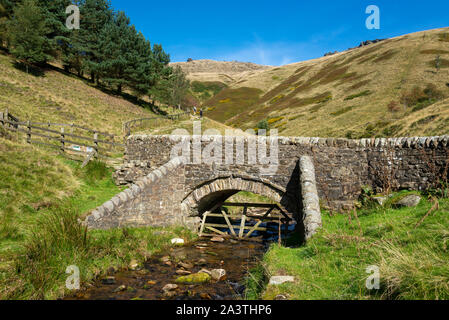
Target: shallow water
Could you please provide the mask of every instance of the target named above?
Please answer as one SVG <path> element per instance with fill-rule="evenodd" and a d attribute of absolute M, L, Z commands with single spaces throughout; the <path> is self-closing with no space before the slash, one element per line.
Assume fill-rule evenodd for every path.
<path fill-rule="evenodd" d="M 267 248 L 266 244 L 254 242 L 240 242 L 227 240 L 223 243 L 218 243 L 203 239 L 198 242 L 181 247 L 171 248 L 167 252 L 156 255 L 146 262 L 140 271 L 125 271 L 114 274 L 115 284 L 103 284 L 102 280 L 98 280 L 94 287 L 79 293 L 76 297 L 68 298 L 72 300 L 128 300 L 136 299 L 151 300 L 196 300 L 205 299 L 222 300 L 241 299 L 244 292 L 244 280 L 249 270 L 257 266 Z M 162 288 L 168 284 L 174 284 L 179 275 L 175 272 L 184 269 L 178 263 L 185 263 L 192 264 L 193 268 L 184 268 L 186 270 L 195 273 L 203 269 L 211 270 L 216 269 L 225 269 L 227 275 L 226 280 L 218 282 L 212 280 L 208 283 L 195 285 L 178 285 L 178 289 L 174 290 L 172 298 L 165 295 Z M 171 265 L 166 264 L 160 260 L 169 255 Z M 127 286 L 123 291 L 116 292 L 120 286 Z"/>

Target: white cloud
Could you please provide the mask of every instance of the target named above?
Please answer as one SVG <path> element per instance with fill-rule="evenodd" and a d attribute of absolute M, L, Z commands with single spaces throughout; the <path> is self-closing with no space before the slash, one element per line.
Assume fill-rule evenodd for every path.
<path fill-rule="evenodd" d="M 316 57 L 322 54 L 320 49 L 318 49 L 315 45 L 299 43 L 288 43 L 280 42 L 268 43 L 257 41 L 256 42 L 248 44 L 236 50 L 225 52 L 215 56 L 214 60 L 223 60 L 230 61 L 235 60 L 243 62 L 251 62 L 259 64 L 277 66 L 297 62 Z"/>

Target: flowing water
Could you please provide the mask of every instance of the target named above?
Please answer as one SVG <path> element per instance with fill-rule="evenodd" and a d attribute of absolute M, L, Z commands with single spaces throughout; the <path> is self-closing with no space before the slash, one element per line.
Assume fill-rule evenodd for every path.
<path fill-rule="evenodd" d="M 140 270 L 119 272 L 115 274 L 111 284 L 104 284 L 104 280 L 100 280 L 91 288 L 69 299 L 86 300 L 130 300 L 134 299 L 153 300 L 171 299 L 176 300 L 189 300 L 210 299 L 217 300 L 240 299 L 244 293 L 244 280 L 249 270 L 257 266 L 266 250 L 266 244 L 254 242 L 243 242 L 227 240 L 223 244 L 202 239 L 198 242 L 181 247 L 172 248 L 167 252 L 155 256 L 148 260 Z M 187 285 L 177 284 L 178 288 L 166 294 L 163 289 L 167 284 L 175 284 L 175 280 L 180 276 L 177 272 L 196 273 L 203 269 L 209 270 L 218 269 L 226 269 L 226 279 L 221 281 L 212 280 L 208 283 Z"/>
<path fill-rule="evenodd" d="M 248 275 L 250 270 L 258 266 L 270 243 L 278 241 L 278 232 L 274 229 L 260 233 L 255 231 L 254 236 L 260 238 L 263 242 L 247 242 L 228 239 L 223 242 L 214 242 L 209 239 L 201 239 L 196 242 L 180 247 L 174 247 L 151 258 L 138 270 L 132 271 L 124 271 L 113 274 L 110 280 L 101 279 L 91 288 L 67 299 L 72 300 L 157 300 L 198 300 L 202 299 L 223 300 L 232 300 L 244 298 L 245 286 L 245 279 Z M 188 273 L 195 274 L 203 270 L 211 271 L 215 269 L 224 269 L 226 273 L 226 278 L 220 281 L 212 281 L 200 284 L 179 284 L 175 281 L 181 276 Z M 291 224 L 283 233 L 290 236 L 295 229 L 295 225 Z M 162 290 L 168 285 L 177 285 L 176 289 L 170 290 Z M 269 223 L 263 225 L 267 227 L 277 225 Z"/>

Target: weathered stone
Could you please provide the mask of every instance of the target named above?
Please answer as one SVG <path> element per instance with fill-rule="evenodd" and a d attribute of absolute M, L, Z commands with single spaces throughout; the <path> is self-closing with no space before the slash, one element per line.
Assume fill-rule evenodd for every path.
<path fill-rule="evenodd" d="M 407 196 L 406 196 L 399 201 L 395 203 L 395 206 L 398 207 L 414 207 L 418 206 L 421 200 L 421 197 L 417 195 L 409 195 Z"/>
<path fill-rule="evenodd" d="M 176 245 L 182 245 L 180 246 L 184 245 L 184 239 L 176 238 L 175 238 L 171 240 L 171 244 Z"/>
<path fill-rule="evenodd" d="M 225 241 L 226 240 L 222 237 L 214 237 L 210 239 L 212 240 L 210 241 L 215 242 L 220 242 L 220 243 Z"/>
<path fill-rule="evenodd" d="M 211 272 L 211 276 L 213 280 L 218 281 L 222 281 L 226 279 L 226 270 L 222 269 L 213 269 Z"/>
<path fill-rule="evenodd" d="M 166 285 L 162 288 L 163 293 L 164 292 L 167 292 L 172 291 L 178 289 L 178 285 L 174 284 L 168 284 Z"/>
<path fill-rule="evenodd" d="M 126 285 L 122 285 L 120 286 L 113 291 L 115 293 L 121 292 L 126 290 L 127 289 Z"/>
<path fill-rule="evenodd" d="M 273 276 L 270 278 L 269 285 L 280 285 L 285 283 L 294 282 L 295 282 L 295 278 L 292 276 Z"/>
<path fill-rule="evenodd" d="M 134 259 L 132 260 L 131 261 L 129 265 L 129 269 L 135 271 L 133 270 L 138 270 L 140 267 L 140 265 L 138 261 Z"/>
<path fill-rule="evenodd" d="M 199 273 L 198 273 L 180 277 L 174 281 L 179 284 L 200 284 L 209 282 L 211 280 L 211 276 L 209 274 L 203 272 Z"/>
<path fill-rule="evenodd" d="M 102 283 L 106 285 L 111 285 L 116 283 L 115 277 L 111 276 L 109 276 L 107 277 L 103 279 L 102 278 Z"/>

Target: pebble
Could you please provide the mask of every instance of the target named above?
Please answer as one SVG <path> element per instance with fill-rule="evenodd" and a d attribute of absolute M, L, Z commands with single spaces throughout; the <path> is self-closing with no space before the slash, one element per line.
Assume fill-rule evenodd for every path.
<path fill-rule="evenodd" d="M 217 281 L 222 281 L 226 279 L 226 271 L 223 269 L 215 269 L 211 271 L 212 280 L 213 279 Z"/>
<path fill-rule="evenodd" d="M 192 269 L 194 267 L 191 263 L 179 262 L 178 265 L 179 266 L 185 269 Z"/>
<path fill-rule="evenodd" d="M 121 292 L 126 290 L 127 287 L 124 285 L 122 285 L 120 286 L 113 291 L 115 293 Z"/>
<path fill-rule="evenodd" d="M 184 239 L 179 238 L 175 238 L 171 240 L 171 243 L 175 245 L 184 245 L 185 242 Z"/>
<path fill-rule="evenodd" d="M 132 259 L 129 265 L 129 269 L 133 271 L 137 270 L 138 268 L 139 270 L 139 262 L 137 260 L 133 259 L 133 261 Z"/>
<path fill-rule="evenodd" d="M 163 292 L 167 292 L 175 290 L 178 288 L 178 285 L 174 284 L 168 284 L 166 285 L 165 285 L 162 289 Z"/>
<path fill-rule="evenodd" d="M 202 258 L 198 260 L 196 264 L 202 266 L 207 265 L 207 261 L 203 258 Z"/>
<path fill-rule="evenodd" d="M 205 293 L 201 293 L 200 295 L 201 299 L 206 300 L 212 300 L 211 296 L 209 294 Z"/>
<path fill-rule="evenodd" d="M 210 271 L 206 269 L 202 269 L 197 273 L 205 273 L 211 275 L 211 271 Z"/>
<path fill-rule="evenodd" d="M 217 242 L 222 243 L 226 240 L 222 237 L 214 237 L 210 240 L 213 242 Z"/>
<path fill-rule="evenodd" d="M 106 285 L 111 285 L 116 283 L 115 277 L 111 276 L 109 276 L 107 277 L 103 279 L 102 278 L 102 283 Z"/>
<path fill-rule="evenodd" d="M 177 270 L 176 273 L 176 274 L 181 275 L 188 275 L 192 273 L 189 271 L 184 270 L 180 269 L 181 270 Z"/>

